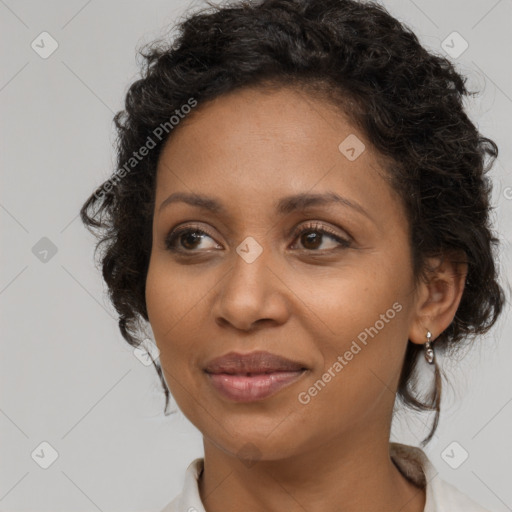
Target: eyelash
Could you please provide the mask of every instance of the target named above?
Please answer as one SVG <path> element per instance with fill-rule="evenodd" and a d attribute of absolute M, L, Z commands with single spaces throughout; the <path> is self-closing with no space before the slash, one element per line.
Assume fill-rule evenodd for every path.
<path fill-rule="evenodd" d="M 307 232 L 314 232 L 327 235 L 340 244 L 339 248 L 326 250 L 330 252 L 334 250 L 344 249 L 352 246 L 350 241 L 339 236 L 333 231 L 319 223 L 313 223 L 297 228 L 292 235 L 294 240 L 298 238 L 303 234 Z M 206 231 L 197 227 L 191 226 L 184 226 L 186 227 L 179 228 L 170 233 L 165 240 L 165 245 L 168 250 L 173 252 L 185 254 L 189 253 L 189 255 L 198 251 L 192 250 L 188 250 L 176 247 L 175 243 L 182 234 L 195 233 L 201 235 L 206 235 L 213 239 L 214 237 Z M 322 250 L 316 250 L 302 249 L 305 251 L 318 252 L 322 252 Z"/>

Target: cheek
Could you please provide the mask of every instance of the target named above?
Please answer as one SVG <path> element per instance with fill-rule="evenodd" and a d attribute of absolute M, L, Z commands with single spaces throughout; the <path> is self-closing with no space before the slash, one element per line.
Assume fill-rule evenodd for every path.
<path fill-rule="evenodd" d="M 194 294 L 175 270 L 171 272 L 162 265 L 152 261 L 149 268 L 146 283 L 146 302 L 149 319 L 156 343 L 160 352 L 160 363 L 165 380 L 174 400 L 187 418 L 195 424 L 197 422 L 194 397 L 198 394 L 195 388 L 197 381 L 193 374 L 194 363 L 193 358 L 194 350 L 190 350 L 196 338 L 192 329 L 197 325 L 198 312 L 193 309 L 194 302 L 198 308 L 199 297 Z M 193 318 L 197 320 L 191 322 Z"/>
<path fill-rule="evenodd" d="M 320 383 L 311 391 L 313 395 L 318 392 L 317 408 L 325 401 L 335 400 L 348 406 L 352 403 L 361 406 L 361 412 L 387 388 L 393 389 L 399 376 L 407 342 L 410 277 L 403 262 L 384 254 L 379 258 L 377 254 L 372 254 L 373 265 L 356 265 L 332 275 L 330 279 L 317 280 L 314 288 L 315 279 L 302 281 L 302 289 L 316 290 L 305 297 L 304 314 L 311 319 L 311 336 L 315 341 L 316 349 L 322 352 L 324 364 L 308 381 L 309 387 L 323 377 L 327 382 L 325 387 Z M 304 402 L 311 396 L 307 386 L 302 390 L 307 393 Z"/>
<path fill-rule="evenodd" d="M 386 411 L 392 408 L 406 344 L 406 308 L 397 297 L 398 293 L 394 290 L 387 294 L 377 294 L 374 286 L 364 292 L 357 290 L 353 293 L 346 281 L 344 292 L 336 294 L 331 290 L 333 300 L 327 305 L 327 297 L 323 296 L 323 318 L 330 328 L 322 330 L 325 335 L 315 337 L 316 347 L 322 353 L 323 367 L 316 370 L 298 390 L 293 409 L 304 424 L 315 425 L 311 430 L 317 433 L 320 439 L 367 421 L 378 423 L 388 416 Z"/>
<path fill-rule="evenodd" d="M 408 289 L 408 282 L 404 277 L 407 272 L 400 272 L 396 269 L 387 268 L 381 263 L 375 262 L 371 265 L 352 265 L 322 276 L 311 273 L 295 278 L 294 289 L 304 303 L 304 313 L 309 320 L 317 319 L 316 325 L 328 336 L 345 341 L 355 338 L 376 323 L 379 331 L 389 331 L 398 327 L 400 316 L 398 310 L 404 308 L 403 300 Z"/>
<path fill-rule="evenodd" d="M 201 308 L 201 304 L 204 298 L 204 285 L 196 279 L 190 278 L 187 273 L 175 265 L 171 265 L 163 258 L 156 258 L 151 261 L 148 271 L 146 283 L 146 303 L 150 322 L 155 336 L 162 344 L 166 345 L 168 339 L 179 339 L 176 335 L 184 325 L 197 325 L 198 312 Z"/>
<path fill-rule="evenodd" d="M 189 293 L 183 293 L 183 289 L 188 289 L 181 286 L 176 272 L 171 273 L 153 260 L 150 264 L 146 282 L 146 303 L 149 321 L 160 353 L 160 360 L 165 378 L 172 393 L 174 396 L 176 384 L 174 380 L 182 381 L 184 377 L 183 372 L 187 370 L 187 365 L 182 364 L 187 356 L 186 346 L 190 335 L 183 337 L 187 323 L 193 312 L 188 303 Z"/>

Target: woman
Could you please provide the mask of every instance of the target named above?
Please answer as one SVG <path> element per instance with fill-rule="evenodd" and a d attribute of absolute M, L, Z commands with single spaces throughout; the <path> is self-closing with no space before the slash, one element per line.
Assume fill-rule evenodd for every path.
<path fill-rule="evenodd" d="M 395 398 L 416 409 L 436 411 L 435 421 L 423 446 L 432 438 L 439 420 L 442 377 L 436 356 L 491 328 L 504 307 L 493 252 L 496 241 L 488 221 L 490 185 L 485 175 L 498 151 L 494 142 L 480 135 L 463 110 L 464 80 L 447 60 L 427 53 L 413 34 L 378 5 L 346 0 L 265 0 L 213 8 L 186 18 L 175 41 L 154 43 L 146 53 L 145 75 L 128 89 L 125 110 L 117 114 L 119 170 L 88 199 L 81 211 L 83 223 L 98 230 L 106 249 L 101 261 L 124 338 L 135 347 L 141 343 L 139 319 L 150 323 L 161 358 L 157 368 L 168 400 L 170 391 L 182 411 L 203 434 L 205 456 L 190 463 L 182 492 L 162 512 L 252 510 L 388 512 L 484 511 L 482 507 L 441 479 L 421 448 L 389 441 Z M 417 373 L 432 369 L 432 389 L 417 390 Z"/>

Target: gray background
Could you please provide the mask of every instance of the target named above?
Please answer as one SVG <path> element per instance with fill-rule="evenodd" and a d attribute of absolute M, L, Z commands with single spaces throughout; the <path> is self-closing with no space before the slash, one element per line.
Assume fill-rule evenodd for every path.
<path fill-rule="evenodd" d="M 158 511 L 181 489 L 184 471 L 191 460 L 202 454 L 201 436 L 181 413 L 163 417 L 163 393 L 153 367 L 142 364 L 119 334 L 113 308 L 109 305 L 99 271 L 93 266 L 93 237 L 83 228 L 77 214 L 85 198 L 115 169 L 112 116 L 122 105 L 128 85 L 137 78 L 136 47 L 160 35 L 191 5 L 189 1 L 82 0 L 43 2 L 24 0 L 0 0 L 2 74 L 0 80 L 2 186 L 0 196 L 1 233 L 0 294 L 2 329 L 2 355 L 0 365 L 0 511 Z M 461 361 L 443 363 L 454 384 L 445 390 L 444 409 L 438 433 L 426 451 L 442 476 L 494 512 L 512 510 L 512 372 L 511 323 L 508 304 L 498 326 Z M 470 46 L 455 60 L 472 88 L 483 92 L 468 104 L 470 115 L 483 133 L 497 141 L 501 154 L 493 170 L 496 226 L 503 239 L 501 261 L 503 280 L 510 281 L 512 200 L 511 154 L 512 74 L 511 70 L 512 30 L 512 0 L 384 0 L 390 12 L 411 26 L 426 46 L 444 54 L 441 44 L 454 30 L 460 33 Z M 422 426 L 430 417 L 399 413 L 393 426 L 393 439 L 414 444 L 427 432 Z M 49 32 L 60 46 L 50 57 L 43 59 L 30 46 L 43 30 Z M 47 470 L 34 461 L 49 457 L 50 450 L 39 445 L 46 440 L 59 455 Z M 447 463 L 462 458 L 465 450 L 470 456 L 455 470 Z M 49 246 L 48 238 L 58 252 L 44 256 L 41 250 Z"/>

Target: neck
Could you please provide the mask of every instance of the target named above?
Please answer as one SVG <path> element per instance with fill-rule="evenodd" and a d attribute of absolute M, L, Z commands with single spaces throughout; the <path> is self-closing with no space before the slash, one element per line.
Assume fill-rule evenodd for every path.
<path fill-rule="evenodd" d="M 286 510 L 292 512 L 316 511 L 329 512 L 388 512 L 400 510 L 400 512 L 423 512 L 425 504 L 425 491 L 418 488 L 403 476 L 392 461 L 389 452 L 389 435 L 379 436 L 373 431 L 365 431 L 363 435 L 355 433 L 336 438 L 320 446 L 279 460 L 260 460 L 252 464 L 243 462 L 236 457 L 221 450 L 208 440 L 204 440 L 205 455 L 203 473 L 199 481 L 200 495 L 207 512 L 234 512 L 242 508 L 256 512 L 265 512 Z"/>

